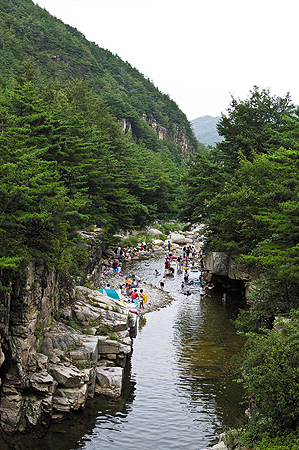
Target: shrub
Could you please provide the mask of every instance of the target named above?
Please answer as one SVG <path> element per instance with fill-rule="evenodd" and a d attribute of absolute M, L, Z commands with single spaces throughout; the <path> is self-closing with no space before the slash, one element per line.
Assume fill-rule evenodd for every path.
<path fill-rule="evenodd" d="M 248 434 L 253 433 L 252 438 L 256 439 L 257 435 L 261 435 L 266 432 L 271 436 L 275 436 L 287 429 L 296 429 L 299 419 L 299 354 L 298 350 L 299 340 L 299 320 L 294 318 L 288 323 L 281 322 L 281 327 L 266 331 L 260 335 L 250 332 L 245 347 L 245 355 L 242 366 L 244 386 L 248 393 L 254 397 L 258 408 L 253 421 L 249 423 Z"/>

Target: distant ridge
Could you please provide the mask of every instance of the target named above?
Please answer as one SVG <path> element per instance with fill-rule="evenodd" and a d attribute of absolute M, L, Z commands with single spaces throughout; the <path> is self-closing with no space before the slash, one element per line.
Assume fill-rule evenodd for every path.
<path fill-rule="evenodd" d="M 208 145 L 215 146 L 215 143 L 224 140 L 217 132 L 216 125 L 221 118 L 220 116 L 215 117 L 208 115 L 200 117 L 191 121 L 191 125 L 194 131 L 196 137 L 199 141 L 207 146 Z"/>

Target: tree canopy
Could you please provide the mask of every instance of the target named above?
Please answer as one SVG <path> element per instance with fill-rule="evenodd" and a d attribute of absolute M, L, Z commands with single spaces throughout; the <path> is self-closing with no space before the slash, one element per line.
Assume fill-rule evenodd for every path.
<path fill-rule="evenodd" d="M 232 99 L 226 115 L 223 114 L 218 124 L 218 133 L 224 137 L 209 154 L 194 157 L 185 176 L 187 207 L 183 210 L 184 217 L 200 221 L 206 225 L 208 250 L 226 252 L 236 261 L 248 267 L 258 268 L 260 275 L 251 285 L 251 308 L 240 312 L 235 324 L 247 337 L 243 361 L 244 385 L 249 395 L 254 396 L 257 404 L 256 412 L 245 433 L 246 443 L 252 445 L 266 433 L 270 439 L 289 430 L 296 430 L 298 425 L 298 383 L 296 355 L 298 328 L 299 294 L 299 243 L 299 170 L 298 133 L 299 111 L 293 107 L 289 93 L 283 98 L 271 96 L 269 90 L 260 90 L 255 86 L 246 100 Z M 283 325 L 282 331 L 276 328 L 272 329 L 275 319 L 280 314 L 292 315 L 291 321 Z"/>

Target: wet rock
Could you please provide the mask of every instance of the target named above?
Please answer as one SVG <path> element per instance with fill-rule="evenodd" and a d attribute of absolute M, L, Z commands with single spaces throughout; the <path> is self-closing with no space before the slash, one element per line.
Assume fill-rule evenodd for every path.
<path fill-rule="evenodd" d="M 85 404 L 87 396 L 87 385 L 85 384 L 78 389 L 67 388 L 69 389 L 62 388 L 58 388 L 53 399 L 53 410 L 57 412 L 69 412 L 72 410 L 76 411 L 83 408 Z"/>
<path fill-rule="evenodd" d="M 98 367 L 96 374 L 96 384 L 95 388 L 96 392 L 110 397 L 115 398 L 119 397 L 121 394 L 123 382 L 124 369 L 120 367 L 116 367 L 106 368 Z"/>

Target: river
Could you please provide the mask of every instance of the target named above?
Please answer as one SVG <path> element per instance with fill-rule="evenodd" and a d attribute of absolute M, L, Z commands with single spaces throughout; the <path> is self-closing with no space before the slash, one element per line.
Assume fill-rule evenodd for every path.
<path fill-rule="evenodd" d="M 180 450 L 185 448 L 189 450 L 199 450 L 217 443 L 218 434 L 226 428 L 234 425 L 237 418 L 244 414 L 245 405 L 240 405 L 243 393 L 241 386 L 234 381 L 236 374 L 231 359 L 233 355 L 238 355 L 244 343 L 242 338 L 237 335 L 231 322 L 236 316 L 238 308 L 245 305 L 239 293 L 228 293 L 226 305 L 222 304 L 222 292 L 217 289 L 210 291 L 210 296 L 200 301 L 198 288 L 192 287 L 190 297 L 183 295 L 180 286 L 183 276 L 176 274 L 174 278 L 167 280 L 165 290 L 170 292 L 174 299 L 170 306 L 147 314 L 144 318 L 139 318 L 139 331 L 134 343 L 134 349 L 130 365 L 128 369 L 122 398 L 117 402 L 96 398 L 90 401 L 84 411 L 73 415 L 61 424 L 53 424 L 45 435 L 40 435 L 38 443 L 34 438 L 34 445 L 28 437 L 13 449 L 69 450 L 83 449 L 88 450 L 138 450 Z M 156 255 L 149 260 L 149 267 L 143 262 L 132 262 L 126 269 L 158 285 L 158 281 L 153 274 L 155 268 L 163 274 L 163 257 Z"/>

